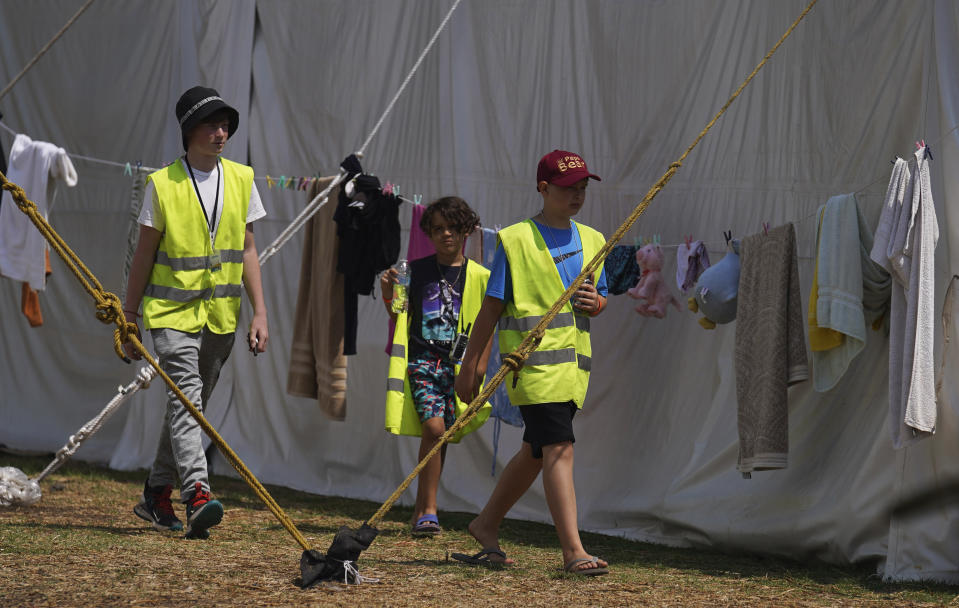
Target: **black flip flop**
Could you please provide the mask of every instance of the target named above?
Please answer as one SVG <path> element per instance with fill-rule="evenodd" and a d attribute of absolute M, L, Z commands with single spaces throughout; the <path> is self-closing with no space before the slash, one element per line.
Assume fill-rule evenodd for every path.
<path fill-rule="evenodd" d="M 495 548 L 485 548 L 475 554 L 471 555 L 460 553 L 453 553 L 449 556 L 458 561 L 471 565 L 478 565 L 492 567 L 500 567 L 509 565 L 504 563 L 493 561 L 489 558 L 492 554 L 501 557 L 504 561 L 508 558 L 502 550 Z"/>

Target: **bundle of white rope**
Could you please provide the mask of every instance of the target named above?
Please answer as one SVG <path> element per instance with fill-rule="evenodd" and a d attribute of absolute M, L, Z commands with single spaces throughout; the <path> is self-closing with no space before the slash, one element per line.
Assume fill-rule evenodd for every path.
<path fill-rule="evenodd" d="M 23 472 L 14 467 L 1 467 L 0 472 L 0 506 L 5 507 L 21 505 L 32 505 L 41 499 L 40 485 L 34 480 L 29 479 Z"/>

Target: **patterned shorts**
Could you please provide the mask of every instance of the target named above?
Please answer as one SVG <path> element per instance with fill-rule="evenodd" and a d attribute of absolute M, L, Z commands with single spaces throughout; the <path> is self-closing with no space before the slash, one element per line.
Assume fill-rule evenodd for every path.
<path fill-rule="evenodd" d="M 422 422 L 434 417 L 443 417 L 447 430 L 455 421 L 455 397 L 453 388 L 455 377 L 455 369 L 453 364 L 442 360 L 437 357 L 426 354 L 413 359 L 408 362 L 408 377 L 415 408 Z"/>

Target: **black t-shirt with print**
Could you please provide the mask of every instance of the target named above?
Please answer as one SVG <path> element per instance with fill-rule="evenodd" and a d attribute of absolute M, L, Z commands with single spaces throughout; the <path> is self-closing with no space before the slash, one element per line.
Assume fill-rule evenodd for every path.
<path fill-rule="evenodd" d="M 466 262 L 461 266 L 446 266 L 438 263 L 435 254 L 410 262 L 410 279 L 409 298 L 411 318 L 410 327 L 409 351 L 410 360 L 425 352 L 447 359 L 456 333 L 463 292 L 466 280 Z"/>

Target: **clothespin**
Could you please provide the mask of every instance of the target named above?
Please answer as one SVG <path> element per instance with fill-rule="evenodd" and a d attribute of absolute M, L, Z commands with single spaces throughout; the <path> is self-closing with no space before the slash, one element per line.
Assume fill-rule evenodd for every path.
<path fill-rule="evenodd" d="M 931 148 L 930 146 L 926 146 L 926 154 L 929 158 L 930 160 L 934 160 L 931 152 Z"/>
<path fill-rule="evenodd" d="M 394 184 L 393 187 L 393 194 L 398 197 L 400 196 L 400 187 L 398 184 Z"/>
<path fill-rule="evenodd" d="M 394 186 L 391 182 L 387 181 L 383 186 L 381 190 L 383 194 L 393 194 L 394 192 Z"/>
<path fill-rule="evenodd" d="M 764 221 L 763 223 L 762 221 L 763 232 L 764 230 L 764 235 L 767 235 L 768 237 L 768 233 L 769 223 Z"/>
<path fill-rule="evenodd" d="M 728 247 L 732 238 L 732 232 L 731 230 L 727 231 L 729 232 L 725 231 L 723 233 L 725 240 L 727 248 Z"/>
<path fill-rule="evenodd" d="M 306 184 L 308 183 L 308 179 L 305 177 L 301 177 L 298 185 L 298 189 L 301 190 L 305 190 L 306 188 Z"/>
<path fill-rule="evenodd" d="M 690 235 L 684 235 L 684 241 L 687 248 L 690 248 L 693 238 L 693 234 L 688 234 Z"/>
<path fill-rule="evenodd" d="M 660 233 L 656 233 L 653 237 L 653 244 L 658 245 L 661 243 Z"/>
<path fill-rule="evenodd" d="M 283 175 L 281 175 L 277 183 L 277 187 L 281 189 L 285 187 L 286 181 L 287 178 Z"/>
<path fill-rule="evenodd" d="M 274 185 L 275 182 L 271 176 L 267 174 L 265 178 L 268 185 L 268 189 L 272 189 Z"/>
<path fill-rule="evenodd" d="M 131 166 L 129 162 L 128 161 L 125 165 L 123 172 L 124 175 L 131 176 L 133 175 Z"/>
<path fill-rule="evenodd" d="M 638 248 L 642 246 L 643 244 L 643 239 L 642 235 L 637 235 L 634 239 L 634 246 Z"/>
<path fill-rule="evenodd" d="M 296 181 L 297 178 L 295 176 L 291 176 L 287 181 L 286 185 L 287 189 L 295 189 Z"/>
<path fill-rule="evenodd" d="M 423 198 L 421 194 L 414 194 L 413 197 L 413 201 L 415 205 L 421 205 L 422 199 Z"/>

